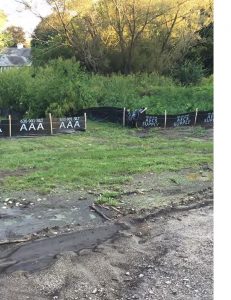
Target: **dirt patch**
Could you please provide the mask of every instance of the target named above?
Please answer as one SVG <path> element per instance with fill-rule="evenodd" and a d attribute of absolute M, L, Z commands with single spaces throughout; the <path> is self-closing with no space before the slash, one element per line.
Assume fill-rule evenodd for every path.
<path fill-rule="evenodd" d="M 92 209 L 92 205 L 104 191 L 103 186 L 97 189 L 76 191 L 57 190 L 48 195 L 40 195 L 30 191 L 13 192 L 0 195 L 0 240 L 13 240 L 30 235 L 32 239 L 43 237 L 53 236 L 58 234 L 72 232 L 81 229 L 81 226 L 88 226 L 104 224 L 105 220 L 102 216 Z M 156 208 L 167 206 L 179 205 L 182 199 L 186 198 L 193 201 L 204 198 L 203 191 L 211 187 L 212 183 L 212 166 L 204 165 L 197 169 L 186 169 L 179 172 L 167 172 L 159 174 L 154 173 L 142 174 L 133 177 L 132 182 L 125 184 L 118 190 L 118 206 L 116 209 L 100 206 L 99 209 L 104 215 L 110 219 L 117 219 L 130 213 L 134 214 L 144 210 L 149 211 Z"/>
<path fill-rule="evenodd" d="M 0 276 L 0 298 L 6 300 L 18 300 L 31 299 L 35 300 L 54 299 L 64 300 L 85 299 L 98 300 L 103 299 L 108 300 L 153 299 L 176 299 L 181 300 L 202 299 L 206 300 L 213 299 L 213 224 L 212 191 L 203 191 L 203 199 L 197 199 L 195 207 L 186 200 L 181 202 L 184 209 L 170 209 L 157 213 L 155 210 L 152 214 L 138 215 L 133 218 L 129 216 L 123 217 L 121 221 L 125 222 L 128 227 L 112 238 L 92 249 L 82 250 L 78 252 L 68 251 L 56 256 L 55 264 L 47 269 L 34 273 L 19 271 L 10 275 L 4 274 Z M 17 250 L 11 254 L 17 258 Z"/>
<path fill-rule="evenodd" d="M 191 126 L 193 127 L 187 127 L 167 128 L 166 129 L 160 128 L 151 128 L 141 129 L 137 130 L 136 135 L 141 138 L 146 138 L 151 136 L 156 133 L 160 134 L 160 136 L 162 135 L 171 139 L 181 138 L 186 139 L 192 139 L 201 141 L 206 140 L 212 140 L 213 138 L 213 128 L 209 127 L 208 128 L 204 127 L 195 127 Z"/>
<path fill-rule="evenodd" d="M 0 182 L 3 181 L 4 178 L 12 176 L 24 176 L 30 172 L 32 171 L 30 169 L 26 169 L 22 168 L 21 169 L 13 170 L 0 170 Z"/>

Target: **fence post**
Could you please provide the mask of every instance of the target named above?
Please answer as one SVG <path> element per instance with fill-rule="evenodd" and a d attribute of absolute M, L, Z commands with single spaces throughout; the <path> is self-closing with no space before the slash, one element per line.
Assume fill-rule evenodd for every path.
<path fill-rule="evenodd" d="M 12 135 L 12 119 L 10 114 L 9 116 L 9 137 L 13 136 Z"/>
<path fill-rule="evenodd" d="M 53 130 L 52 117 L 51 113 L 49 113 L 50 129 L 51 136 L 52 134 L 53 136 Z"/>
<path fill-rule="evenodd" d="M 123 127 L 125 127 L 125 123 L 126 113 L 126 108 L 124 106 L 123 113 Z"/>
<path fill-rule="evenodd" d="M 165 118 L 164 127 L 166 130 L 167 117 L 167 111 L 165 109 Z"/>
<path fill-rule="evenodd" d="M 198 112 L 198 108 L 196 108 L 195 116 L 194 125 L 195 127 L 197 120 Z"/>
<path fill-rule="evenodd" d="M 86 131 L 87 127 L 87 115 L 88 114 L 84 113 L 84 128 Z"/>

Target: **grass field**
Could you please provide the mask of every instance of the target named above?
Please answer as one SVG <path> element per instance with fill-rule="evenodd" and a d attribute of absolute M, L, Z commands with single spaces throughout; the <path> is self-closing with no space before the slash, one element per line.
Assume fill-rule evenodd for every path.
<path fill-rule="evenodd" d="M 157 130 L 151 130 L 145 135 L 139 130 L 123 128 L 112 124 L 105 124 L 89 122 L 87 131 L 71 135 L 65 135 L 30 138 L 12 139 L 0 139 L 0 191 L 19 190 L 34 190 L 43 193 L 47 193 L 56 188 L 71 189 L 89 188 L 103 186 L 105 187 L 118 186 L 125 182 L 130 180 L 133 174 L 149 172 L 177 171 L 181 169 L 191 167 L 193 168 L 203 164 L 211 163 L 213 158 L 213 149 L 212 140 L 201 140 L 200 137 L 206 129 L 196 128 L 188 138 L 170 137 L 162 134 Z"/>

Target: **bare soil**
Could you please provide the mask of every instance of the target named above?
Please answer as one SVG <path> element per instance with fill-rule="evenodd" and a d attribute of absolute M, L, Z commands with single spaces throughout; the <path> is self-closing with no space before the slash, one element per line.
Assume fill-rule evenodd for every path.
<path fill-rule="evenodd" d="M 52 257 L 53 263 L 46 268 L 36 272 L 19 271 L 8 274 L 3 272 L 0 278 L 0 298 L 4 300 L 16 300 L 33 299 L 37 300 L 48 299 L 95 299 L 128 299 L 213 299 L 213 225 L 212 190 L 208 189 L 202 193 L 204 198 L 190 204 L 186 199 L 184 204 L 167 209 L 156 209 L 151 213 L 142 216 L 138 215 L 122 217 L 119 222 L 122 226 L 119 231 L 105 242 L 92 245 L 81 250 L 64 252 Z M 12 252 L 13 258 L 17 259 L 17 252 L 22 254 L 27 246 L 18 246 Z M 49 257 L 49 253 L 43 250 L 43 256 Z M 35 264 L 38 259 L 36 250 L 35 252 Z M 111 222 L 106 221 L 105 225 L 110 226 Z M 75 241 L 75 245 L 79 243 Z"/>
<path fill-rule="evenodd" d="M 0 300 L 48 300 L 52 299 L 67 300 L 83 299 L 96 300 L 128 300 L 132 299 L 169 300 L 189 300 L 193 299 L 204 300 L 213 300 L 213 170 L 211 165 L 202 165 L 195 169 L 184 169 L 179 172 L 151 173 L 134 176 L 133 181 L 120 188 L 119 205 L 116 210 L 105 206 L 96 206 L 100 213 L 92 209 L 92 205 L 103 191 L 99 189 L 84 191 L 55 191 L 48 195 L 40 195 L 30 191 L 0 194 Z M 163 129 L 163 133 L 171 138 L 172 134 L 182 136 L 181 129 L 172 131 Z M 212 138 L 212 131 L 207 130 L 203 139 Z M 145 138 L 149 132 L 140 132 L 140 136 Z M 187 136 L 193 135 L 189 128 Z M 2 176 L 9 176 L 12 174 L 0 174 Z M 101 215 L 106 214 L 108 221 Z"/>

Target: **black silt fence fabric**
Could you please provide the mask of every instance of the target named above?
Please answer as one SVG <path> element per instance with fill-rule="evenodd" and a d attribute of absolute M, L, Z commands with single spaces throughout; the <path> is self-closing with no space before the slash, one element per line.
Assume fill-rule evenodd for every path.
<path fill-rule="evenodd" d="M 88 119 L 93 120 L 104 122 L 107 122 L 118 123 L 122 124 L 123 120 L 123 109 L 119 108 L 111 107 L 95 107 L 97 108 L 92 108 L 84 109 L 79 111 L 78 114 L 81 114 L 86 113 Z"/>
<path fill-rule="evenodd" d="M 207 127 L 213 126 L 214 119 L 214 115 L 213 112 L 209 111 L 205 112 L 198 112 L 197 119 L 197 120 L 196 124 Z"/>
<path fill-rule="evenodd" d="M 162 115 L 146 115 L 145 119 L 142 123 L 142 127 L 147 128 L 152 127 L 156 127 L 156 128 L 160 127 L 164 127 L 165 119 L 166 118 Z"/>
<path fill-rule="evenodd" d="M 143 122 L 145 122 L 146 118 L 146 111 L 143 111 L 143 109 L 137 109 L 133 111 L 126 111 L 126 120 L 125 125 L 127 125 L 131 127 L 142 127 Z"/>
<path fill-rule="evenodd" d="M 193 126 L 195 121 L 195 112 L 191 112 L 189 113 L 182 114 L 176 115 L 167 115 L 167 118 L 166 127 L 171 127 L 188 126 Z"/>
<path fill-rule="evenodd" d="M 1 137 L 5 137 L 9 136 L 9 120 L 0 120 L 0 139 Z"/>
<path fill-rule="evenodd" d="M 71 133 L 77 131 L 84 131 L 85 129 L 85 122 L 84 117 L 65 117 L 61 118 L 53 118 L 52 121 L 53 132 L 54 134 L 59 133 Z"/>
<path fill-rule="evenodd" d="M 12 120 L 12 136 L 30 136 L 45 135 L 49 135 L 51 134 L 50 123 L 49 119 L 45 119 L 41 118 L 42 119 L 28 119 L 16 120 Z"/>

